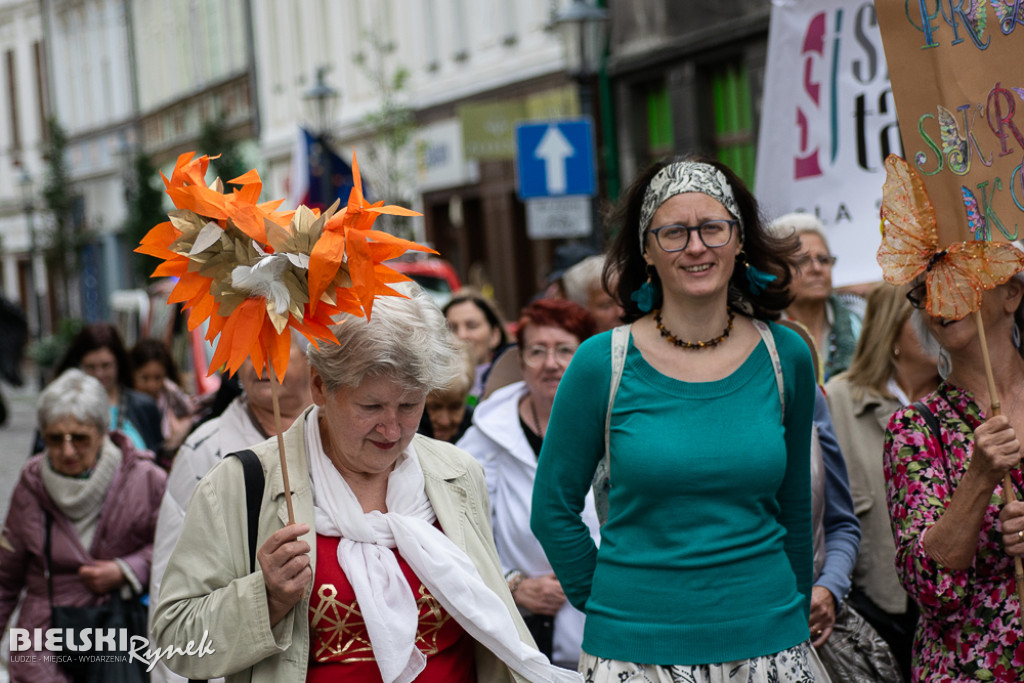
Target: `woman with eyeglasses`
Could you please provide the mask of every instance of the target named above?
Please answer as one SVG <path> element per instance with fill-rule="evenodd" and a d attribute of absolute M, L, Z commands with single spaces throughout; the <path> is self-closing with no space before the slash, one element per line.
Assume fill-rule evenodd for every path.
<path fill-rule="evenodd" d="M 556 665 L 576 669 L 583 635 L 583 614 L 568 603 L 539 543 L 529 528 L 531 497 L 538 457 L 548 428 L 552 404 L 560 381 L 578 346 L 595 332 L 595 323 L 589 312 L 578 304 L 562 299 L 540 299 L 523 309 L 517 325 L 517 340 L 523 380 L 498 389 L 478 406 L 473 414 L 472 425 L 457 445 L 471 454 L 484 466 L 491 506 L 495 540 L 500 561 L 514 599 L 539 647 Z M 584 517 L 589 532 L 596 542 L 599 529 L 591 496 L 587 502 Z"/>
<path fill-rule="evenodd" d="M 896 412 L 889 422 L 884 445 L 884 472 L 896 546 L 895 568 L 903 585 L 921 609 L 913 646 L 912 681 L 1024 681 L 1024 639 L 1012 557 L 1024 555 L 1024 502 L 1000 503 L 1003 478 L 1009 472 L 1016 499 L 1024 496 L 1024 479 L 1020 467 L 1024 429 L 1024 360 L 1021 349 L 1021 328 L 1024 324 L 1024 274 L 1018 274 L 1004 284 L 983 293 L 980 311 L 1002 414 L 995 416 L 982 356 L 982 340 L 973 314 L 958 321 L 934 317 L 923 309 L 911 317 L 923 326 L 921 337 L 926 349 L 938 354 L 946 375 L 935 391 Z M 918 308 L 926 305 L 924 287 L 917 283 L 907 295 Z"/>
<path fill-rule="evenodd" d="M 593 337 L 581 344 L 561 382 L 544 440 L 533 492 L 531 524 L 569 601 L 586 615 L 580 670 L 591 683 L 628 680 L 792 682 L 827 681 L 811 645 L 809 626 L 812 572 L 810 441 L 816 387 L 811 351 L 796 332 L 772 322 L 789 303 L 790 260 L 797 250 L 797 239 L 774 237 L 762 224 L 756 200 L 736 174 L 717 160 L 685 158 L 654 164 L 634 182 L 618 215 L 619 235 L 610 253 L 604 276 L 618 275 L 617 293 L 629 325 Z M 584 516 L 588 494 L 597 471 L 598 508 L 605 516 L 597 546 Z"/>
<path fill-rule="evenodd" d="M 108 395 L 100 381 L 75 368 L 63 373 L 43 390 L 38 401 L 38 425 L 45 447 L 25 464 L 13 492 L 6 521 L 0 536 L 0 630 L 6 627 L 22 594 L 18 628 L 47 630 L 51 625 L 52 606 L 95 606 L 108 600 L 116 590 L 137 599 L 148 591 L 153 538 L 166 476 L 146 450 L 137 450 L 123 433 L 109 430 Z M 54 653 L 44 650 L 30 650 L 10 659 L 9 670 L 12 681 L 68 681 L 72 678 L 56 665 Z"/>
<path fill-rule="evenodd" d="M 790 290 L 793 300 L 785 311 L 785 316 L 804 325 L 813 338 L 820 357 L 825 381 L 848 368 L 856 348 L 862 324 L 863 301 L 851 294 L 845 300 L 833 291 L 832 271 L 837 259 L 830 251 L 822 222 L 813 215 L 805 213 L 791 213 L 780 217 L 771 223 L 771 230 L 781 235 L 795 234 L 800 242 L 800 250 L 794 260 L 795 267 Z"/>

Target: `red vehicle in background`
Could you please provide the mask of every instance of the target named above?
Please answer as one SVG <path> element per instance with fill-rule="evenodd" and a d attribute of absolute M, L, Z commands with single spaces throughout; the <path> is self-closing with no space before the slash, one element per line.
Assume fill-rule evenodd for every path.
<path fill-rule="evenodd" d="M 390 267 L 408 276 L 419 284 L 441 309 L 450 300 L 454 292 L 461 288 L 461 283 L 455 270 L 451 263 L 438 257 L 417 252 L 409 252 L 402 256 L 385 263 Z"/>

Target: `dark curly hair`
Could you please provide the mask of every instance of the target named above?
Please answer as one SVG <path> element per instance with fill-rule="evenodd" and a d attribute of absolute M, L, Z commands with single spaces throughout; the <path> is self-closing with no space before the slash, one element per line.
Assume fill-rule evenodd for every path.
<path fill-rule="evenodd" d="M 738 312 L 762 319 L 775 320 L 792 301 L 788 288 L 792 278 L 792 260 L 799 248 L 799 241 L 795 236 L 779 237 L 768 231 L 754 196 L 739 177 L 729 168 L 717 160 L 700 156 L 683 156 L 656 162 L 640 174 L 627 191 L 611 219 L 621 229 L 609 252 L 602 278 L 603 287 L 615 296 L 624 310 L 623 321 L 629 323 L 646 315 L 630 297 L 650 276 L 657 289 L 655 306 L 660 305 L 661 284 L 656 272 L 649 272 L 639 245 L 640 215 L 645 193 L 655 175 L 663 168 L 671 164 L 686 161 L 704 163 L 714 167 L 723 173 L 732 189 L 742 222 L 742 250 L 730 281 L 728 302 Z M 758 295 L 751 294 L 742 263 L 742 253 L 750 264 L 762 271 L 776 276 L 776 280 Z"/>

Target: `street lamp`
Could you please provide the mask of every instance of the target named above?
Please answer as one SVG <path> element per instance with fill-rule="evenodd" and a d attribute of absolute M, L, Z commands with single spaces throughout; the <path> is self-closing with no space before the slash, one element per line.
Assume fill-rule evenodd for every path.
<path fill-rule="evenodd" d="M 340 92 L 326 83 L 327 66 L 319 66 L 316 71 L 315 83 L 302 98 L 312 107 L 315 139 L 311 160 L 314 175 L 319 175 L 320 208 L 325 209 L 333 202 L 333 187 L 328 150 L 328 145 L 335 107 L 340 99 Z"/>
<path fill-rule="evenodd" d="M 608 13 L 606 9 L 597 6 L 590 0 L 572 0 L 569 6 L 555 16 L 554 24 L 561 33 L 565 45 L 566 67 L 567 75 L 577 82 L 581 116 L 596 119 L 594 78 L 599 71 L 606 44 L 608 25 Z M 597 251 L 602 250 L 600 223 L 596 202 L 591 200 L 591 245 Z M 598 124 L 595 119 L 595 131 Z"/>
<path fill-rule="evenodd" d="M 35 208 L 34 201 L 33 180 L 26 167 L 22 164 L 22 173 L 19 182 L 30 244 L 29 263 L 29 272 L 31 288 L 31 295 L 34 300 L 34 306 L 36 322 L 35 338 L 38 342 L 42 338 L 44 321 L 42 302 L 42 294 L 39 286 L 37 265 L 38 253 L 34 217 Z M 40 390 L 44 385 L 44 380 L 42 368 L 38 368 L 38 379 Z"/>
<path fill-rule="evenodd" d="M 560 31 L 565 45 L 567 74 L 580 83 L 581 112 L 585 115 L 593 115 L 593 91 L 591 80 L 599 70 L 607 36 L 608 20 L 608 13 L 606 9 L 598 7 L 587 0 L 573 0 L 570 5 L 556 16 L 554 22 Z"/>

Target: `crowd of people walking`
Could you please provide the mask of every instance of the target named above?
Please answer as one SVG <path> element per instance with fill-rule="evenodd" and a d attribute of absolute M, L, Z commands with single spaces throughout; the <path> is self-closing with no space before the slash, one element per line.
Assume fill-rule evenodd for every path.
<path fill-rule="evenodd" d="M 0 625 L 39 630 L 62 624 L 71 607 L 108 613 L 115 604 L 146 614 L 140 633 L 161 649 L 206 641 L 214 652 L 170 655 L 132 680 L 525 682 L 532 681 L 640 682 L 1012 681 L 1024 679 L 1024 635 L 1013 565 L 1024 551 L 1024 480 L 1019 466 L 1024 425 L 1024 273 L 983 294 L 981 313 L 995 376 L 992 396 L 974 318 L 952 321 L 927 314 L 921 282 L 840 292 L 832 286 L 833 255 L 820 220 L 800 213 L 765 222 L 756 198 L 734 172 L 716 159 L 681 157 L 655 163 L 638 175 L 609 222 L 618 235 L 605 252 L 581 260 L 510 319 L 477 290 L 460 291 L 441 309 L 412 284 L 404 297 L 379 297 L 368 320 L 345 314 L 332 329 L 338 342 L 315 345 L 293 332 L 287 373 L 280 385 L 247 362 L 236 374 L 240 392 L 212 405 L 190 395 L 166 343 L 146 338 L 127 349 L 116 326 L 98 322 L 82 327 L 38 400 L 35 444 L 14 491 L 0 541 Z M 64 661 L 11 657 L 11 681 L 74 681 L 85 674 Z"/>

